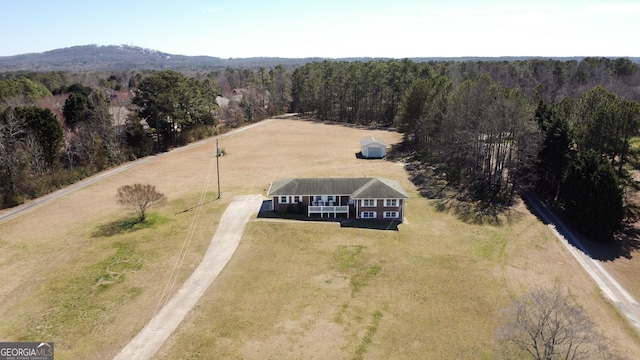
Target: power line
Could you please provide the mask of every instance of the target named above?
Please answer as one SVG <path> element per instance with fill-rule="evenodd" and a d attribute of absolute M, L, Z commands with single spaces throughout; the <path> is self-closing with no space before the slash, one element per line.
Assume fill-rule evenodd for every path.
<path fill-rule="evenodd" d="M 154 311 L 151 322 L 153 320 L 160 309 L 166 305 L 176 284 L 179 272 L 184 262 L 188 248 L 194 235 L 197 223 L 201 213 L 202 206 L 206 197 L 207 188 L 209 187 L 213 169 L 213 159 L 212 157 L 207 176 L 199 200 L 198 205 L 194 207 L 196 211 L 181 248 L 177 255 L 177 257 L 172 270 Z M 143 353 L 144 355 L 148 348 L 149 342 L 145 340 L 145 347 Z M 218 139 L 216 139 L 216 156 L 218 149 Z M 219 189 L 218 194 L 220 194 Z"/>

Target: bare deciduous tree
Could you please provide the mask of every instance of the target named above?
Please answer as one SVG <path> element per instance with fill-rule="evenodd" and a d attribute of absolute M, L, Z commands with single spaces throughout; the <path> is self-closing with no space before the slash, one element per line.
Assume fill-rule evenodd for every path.
<path fill-rule="evenodd" d="M 538 151 L 538 129 L 534 121 L 532 109 L 521 91 L 506 89 L 493 82 L 491 78 L 485 76 L 475 80 L 467 80 L 457 87 L 449 99 L 448 110 L 440 132 L 441 160 L 449 166 L 449 178 L 467 188 L 474 197 L 489 204 L 498 203 L 508 204 L 513 200 L 517 187 L 524 187 L 530 181 L 528 178 Z"/>
<path fill-rule="evenodd" d="M 36 137 L 33 133 L 29 133 L 26 138 L 24 145 L 24 147 L 29 156 L 28 156 L 31 167 L 31 171 L 33 175 L 37 176 L 41 176 L 45 173 L 47 166 L 45 157 L 44 152 L 42 148 L 38 142 Z"/>
<path fill-rule="evenodd" d="M 505 311 L 506 322 L 498 332 L 498 351 L 503 358 L 527 358 L 539 360 L 546 360 L 565 359 L 572 360 L 595 359 L 624 359 L 611 351 L 605 340 L 597 331 L 594 323 L 580 306 L 579 306 L 557 286 L 549 290 L 536 290 L 525 296 L 515 300 L 511 306 Z"/>
<path fill-rule="evenodd" d="M 136 212 L 138 214 L 140 222 L 146 220 L 146 210 L 151 206 L 162 206 L 167 200 L 165 195 L 157 191 L 154 185 L 137 183 L 133 185 L 125 185 L 117 189 L 117 202 L 122 206 Z"/>
<path fill-rule="evenodd" d="M 3 194 L 4 199 L 0 198 L 0 204 L 11 206 L 17 205 L 22 202 L 19 199 L 21 195 L 19 189 L 20 179 L 24 178 L 25 169 L 25 165 L 27 154 L 24 148 L 26 132 L 26 124 L 23 118 L 17 116 L 13 110 L 8 110 L 0 115 L 0 188 L 3 189 Z"/>

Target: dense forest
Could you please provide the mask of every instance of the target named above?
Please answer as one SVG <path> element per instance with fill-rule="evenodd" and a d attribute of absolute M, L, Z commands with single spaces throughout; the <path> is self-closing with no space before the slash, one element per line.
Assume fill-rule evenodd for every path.
<path fill-rule="evenodd" d="M 396 128 L 405 135 L 404 150 L 412 152 L 417 160 L 436 169 L 433 174 L 457 190 L 457 199 L 477 203 L 476 211 L 491 211 L 510 206 L 518 192 L 535 190 L 553 204 L 565 208 L 580 229 L 592 236 L 605 239 L 618 229 L 624 217 L 624 191 L 637 187 L 632 175 L 637 166 L 638 147 L 634 145 L 640 130 L 640 75 L 638 65 L 627 59 L 587 58 L 581 61 L 532 60 L 507 62 L 438 62 L 418 63 L 408 60 L 357 62 L 315 62 L 296 68 L 292 75 L 293 112 L 312 114 L 322 119 L 348 123 Z"/>
<path fill-rule="evenodd" d="M 294 66 L 258 66 L 207 71 L 133 70 L 77 72 L 6 72 L 0 74 L 0 202 L 3 207 L 14 206 L 109 167 L 187 143 L 247 123 L 290 111 L 321 120 L 394 129 L 404 134 L 403 151 L 419 163 L 433 169 L 432 175 L 456 190 L 456 199 L 477 204 L 479 211 L 509 207 L 519 192 L 534 191 L 568 212 L 581 230 L 605 239 L 618 229 L 625 215 L 625 196 L 637 185 L 632 176 L 638 165 L 638 137 L 640 130 L 640 75 L 637 65 L 628 59 L 587 58 L 567 61 L 532 59 L 509 61 L 414 61 L 410 60 L 316 61 Z"/>

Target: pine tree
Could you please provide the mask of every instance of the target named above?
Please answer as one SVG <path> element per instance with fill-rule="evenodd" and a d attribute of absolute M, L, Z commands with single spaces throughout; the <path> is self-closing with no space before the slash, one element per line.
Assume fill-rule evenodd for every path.
<path fill-rule="evenodd" d="M 593 150 L 589 150 L 581 153 L 574 157 L 568 167 L 566 175 L 560 187 L 560 198 L 573 220 L 578 229 L 585 234 L 595 239 L 604 240 L 609 239 L 615 231 L 619 229 L 624 215 L 623 206 L 623 194 L 619 179 L 609 161 Z"/>

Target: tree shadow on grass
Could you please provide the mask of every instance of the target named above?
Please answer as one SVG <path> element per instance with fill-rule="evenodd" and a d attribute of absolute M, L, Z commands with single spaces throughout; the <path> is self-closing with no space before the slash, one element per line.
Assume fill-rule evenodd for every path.
<path fill-rule="evenodd" d="M 632 259 L 640 249 L 640 219 L 637 204 L 628 204 L 626 208 L 626 220 L 621 224 L 621 229 L 608 239 L 598 241 L 585 236 L 582 240 L 583 245 L 588 255 L 595 259 L 603 261 L 613 261 L 620 258 Z"/>
<path fill-rule="evenodd" d="M 605 261 L 614 261 L 620 258 L 632 259 L 636 253 L 640 250 L 640 227 L 638 218 L 629 214 L 629 209 L 627 209 L 627 219 L 622 225 L 622 229 L 609 238 L 597 240 L 591 237 L 590 234 L 579 232 L 571 222 L 570 216 L 560 207 L 539 200 L 535 195 L 530 194 L 524 196 L 527 200 L 525 203 L 530 212 L 536 216 L 542 222 L 547 225 L 552 225 L 559 234 L 562 235 L 567 242 L 594 260 Z M 554 214 L 556 218 L 555 222 L 550 223 L 545 217 L 541 215 L 538 208 L 546 208 L 549 212 Z M 536 207 L 532 204 L 541 204 Z"/>
<path fill-rule="evenodd" d="M 128 217 L 111 222 L 100 226 L 92 233 L 92 237 L 109 237 L 127 233 L 129 233 L 148 228 L 153 227 L 156 222 L 156 219 L 152 217 L 148 217 L 143 222 L 137 217 Z"/>
<path fill-rule="evenodd" d="M 454 196 L 451 197 L 436 199 L 434 207 L 437 211 L 454 214 L 460 220 L 466 223 L 480 225 L 487 224 L 495 226 L 499 226 L 503 225 L 505 220 L 509 223 L 517 217 L 518 213 L 514 211 L 510 206 L 499 205 L 475 201 L 464 201 Z"/>
<path fill-rule="evenodd" d="M 505 222 L 509 223 L 522 215 L 514 208 L 512 203 L 506 204 L 496 202 L 476 200 L 466 191 L 458 186 L 449 182 L 447 178 L 447 171 L 441 166 L 425 163 L 419 159 L 417 155 L 399 148 L 391 151 L 390 156 L 395 159 L 400 159 L 404 164 L 410 180 L 414 185 L 422 197 L 433 201 L 434 207 L 437 211 L 455 215 L 458 219 L 466 223 L 480 225 L 487 224 L 495 226 L 502 226 Z"/>
<path fill-rule="evenodd" d="M 469 224 L 482 225 L 487 224 L 495 226 L 499 226 L 503 225 L 505 221 L 509 223 L 517 217 L 518 213 L 513 210 L 513 204 L 505 204 L 498 202 L 485 201 L 475 199 L 466 191 L 457 186 L 448 183 L 444 174 L 435 167 L 432 166 L 427 169 L 420 169 L 412 168 L 410 179 L 418 189 L 422 197 L 433 200 L 434 207 L 437 211 L 455 215 L 460 220 Z"/>
<path fill-rule="evenodd" d="M 614 261 L 619 258 L 632 259 L 636 253 L 640 250 L 640 241 L 638 240 L 640 236 L 640 230 L 635 226 L 629 226 L 625 225 L 621 231 L 613 235 L 611 239 L 607 241 L 598 241 L 587 238 L 583 239 L 582 243 L 588 255 L 594 259 L 604 261 Z"/>

